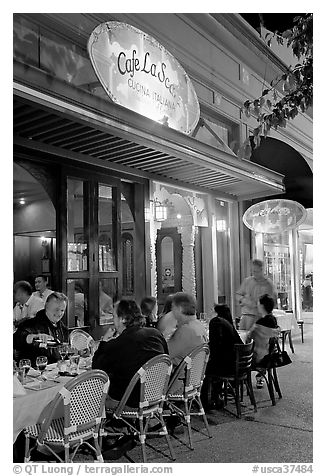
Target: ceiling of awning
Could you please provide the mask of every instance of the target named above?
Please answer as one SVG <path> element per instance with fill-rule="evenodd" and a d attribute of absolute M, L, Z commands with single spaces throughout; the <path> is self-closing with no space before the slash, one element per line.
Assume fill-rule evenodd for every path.
<path fill-rule="evenodd" d="M 68 106 L 64 113 L 17 95 L 14 95 L 14 148 L 24 147 L 55 155 L 68 151 L 72 158 L 93 160 L 95 165 L 104 164 L 130 171 L 134 175 L 140 174 L 144 177 L 155 180 L 171 180 L 182 186 L 193 186 L 203 191 L 210 192 L 230 200 L 240 200 L 270 195 L 282 192 L 282 176 L 262 167 L 241 161 L 232 156 L 220 166 L 202 151 L 204 145 L 213 157 L 220 152 L 206 145 L 198 144 L 198 150 L 192 147 L 190 154 L 177 143 L 176 149 L 163 147 L 163 141 L 158 140 L 156 144 L 154 135 L 152 142 L 154 147 L 149 147 L 147 142 L 130 140 L 121 125 L 121 136 L 109 127 L 98 127 L 95 120 L 90 121 L 80 115 L 72 115 Z M 169 134 L 183 135 L 169 129 Z M 223 158 L 229 156 L 223 152 Z M 191 139 L 194 143 L 199 142 Z"/>

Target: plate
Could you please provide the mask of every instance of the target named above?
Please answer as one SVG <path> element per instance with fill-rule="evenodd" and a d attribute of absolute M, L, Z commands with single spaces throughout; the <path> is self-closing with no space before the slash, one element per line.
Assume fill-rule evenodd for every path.
<path fill-rule="evenodd" d="M 57 373 L 60 375 L 58 376 L 74 377 L 78 375 L 78 373 L 72 373 L 65 371 Z"/>

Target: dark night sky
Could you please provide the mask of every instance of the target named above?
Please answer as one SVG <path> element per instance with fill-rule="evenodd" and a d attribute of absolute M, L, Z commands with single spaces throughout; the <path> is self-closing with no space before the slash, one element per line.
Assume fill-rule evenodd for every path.
<path fill-rule="evenodd" d="M 277 31 L 281 32 L 293 27 L 293 17 L 304 15 L 300 13 L 261 13 L 264 23 L 264 27 L 272 31 L 279 30 Z M 253 28 L 258 29 L 260 26 L 260 19 L 258 13 L 239 13 Z"/>

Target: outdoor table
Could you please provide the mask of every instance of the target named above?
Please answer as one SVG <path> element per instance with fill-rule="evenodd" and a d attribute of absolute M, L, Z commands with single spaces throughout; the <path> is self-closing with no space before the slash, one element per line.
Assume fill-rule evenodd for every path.
<path fill-rule="evenodd" d="M 282 350 L 284 350 L 286 338 L 288 335 L 290 347 L 293 354 L 294 352 L 294 348 L 292 340 L 292 335 L 299 333 L 299 327 L 295 318 L 294 313 L 289 312 L 287 313 L 281 310 L 274 310 L 273 314 L 276 317 L 277 323 L 280 328 L 280 332 L 282 340 Z"/>

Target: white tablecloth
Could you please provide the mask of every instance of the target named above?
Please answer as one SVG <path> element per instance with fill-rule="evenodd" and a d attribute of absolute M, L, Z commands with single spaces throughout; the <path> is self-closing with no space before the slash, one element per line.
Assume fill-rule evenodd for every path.
<path fill-rule="evenodd" d="M 291 330 L 291 334 L 294 335 L 298 334 L 300 331 L 297 322 L 295 318 L 294 313 L 285 313 L 284 311 L 278 310 L 274 310 L 274 312 L 273 313 L 277 320 L 277 322 L 281 330 Z"/>
<path fill-rule="evenodd" d="M 26 395 L 14 397 L 13 400 L 13 441 L 15 441 L 19 433 L 27 426 L 35 424 L 41 421 L 43 417 L 43 412 L 47 406 L 53 399 L 56 394 L 71 377 L 59 377 L 60 383 L 50 388 L 35 391 L 26 389 Z"/>

